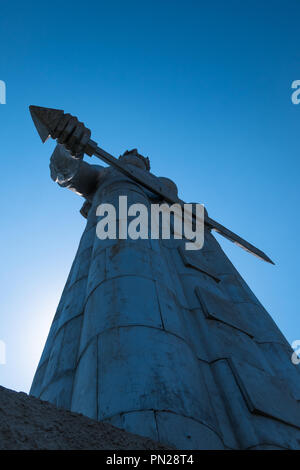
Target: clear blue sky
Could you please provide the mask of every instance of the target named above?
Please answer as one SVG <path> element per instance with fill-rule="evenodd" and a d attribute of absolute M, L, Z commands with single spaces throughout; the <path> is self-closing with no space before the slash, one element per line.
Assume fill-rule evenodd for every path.
<path fill-rule="evenodd" d="M 28 391 L 85 223 L 79 212 L 82 202 L 78 196 L 57 187 L 50 179 L 48 165 L 54 142 L 41 143 L 28 113 L 28 105 L 33 104 L 63 109 L 76 115 L 92 129 L 94 138 L 104 148 L 117 156 L 125 150 L 134 147 L 150 158 L 154 174 L 171 177 L 178 184 L 182 199 L 204 203 L 210 215 L 266 252 L 276 262 L 276 266 L 268 265 L 218 237 L 225 251 L 289 340 L 300 339 L 299 300 L 299 148 L 300 106 L 291 103 L 291 82 L 300 78 L 300 3 L 295 0 L 264 2 L 255 0 L 181 1 L 174 0 L 54 2 L 30 1 L 2 2 L 0 21 L 0 78 L 7 84 L 7 105 L 0 105 L 1 139 L 1 296 L 0 339 L 7 344 L 7 366 L 0 365 L 0 384 L 18 390 Z"/>

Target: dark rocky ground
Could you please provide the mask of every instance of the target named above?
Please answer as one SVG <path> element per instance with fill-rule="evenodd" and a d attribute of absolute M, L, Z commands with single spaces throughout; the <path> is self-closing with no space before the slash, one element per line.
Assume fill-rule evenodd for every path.
<path fill-rule="evenodd" d="M 151 440 L 126 432 L 107 423 L 97 422 L 79 414 L 60 409 L 49 403 L 35 398 L 21 392 L 16 392 L 0 386 L 0 450 L 24 450 L 59 449 L 68 450 L 83 449 L 106 450 L 161 450 L 167 448 Z"/>

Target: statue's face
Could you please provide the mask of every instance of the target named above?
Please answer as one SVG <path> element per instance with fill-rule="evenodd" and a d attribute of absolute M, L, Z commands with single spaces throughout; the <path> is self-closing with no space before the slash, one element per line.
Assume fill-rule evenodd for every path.
<path fill-rule="evenodd" d="M 132 153 L 127 153 L 129 154 L 121 155 L 119 158 L 122 162 L 130 164 L 135 166 L 144 170 L 146 170 L 146 165 L 143 160 L 136 155 Z"/>

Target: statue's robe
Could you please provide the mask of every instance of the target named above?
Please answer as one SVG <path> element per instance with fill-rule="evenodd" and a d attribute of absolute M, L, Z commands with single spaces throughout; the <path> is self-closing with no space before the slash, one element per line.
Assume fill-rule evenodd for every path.
<path fill-rule="evenodd" d="M 181 449 L 241 449 L 300 448 L 300 367 L 291 362 L 292 350 L 279 329 L 226 256 L 209 230 L 205 229 L 205 246 L 199 251 L 185 251 L 185 240 L 100 240 L 96 234 L 96 208 L 102 202 L 117 203 L 119 195 L 127 195 L 129 204 L 140 202 L 149 207 L 156 197 L 112 168 L 93 167 L 82 161 L 68 176 L 57 177 L 58 169 L 52 166 L 52 175 L 60 184 L 76 191 L 87 199 L 89 206 L 86 226 L 56 313 L 31 389 L 31 394 L 56 405 L 85 415 L 97 420 L 104 420 L 131 432 L 143 435 Z M 170 191 L 175 190 L 170 182 Z"/>

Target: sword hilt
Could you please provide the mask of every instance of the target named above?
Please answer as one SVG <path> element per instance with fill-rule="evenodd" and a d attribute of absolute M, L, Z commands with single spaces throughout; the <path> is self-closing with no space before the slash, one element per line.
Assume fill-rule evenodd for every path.
<path fill-rule="evenodd" d="M 89 140 L 85 147 L 84 148 L 84 153 L 91 157 L 95 152 L 97 148 L 97 143 L 91 139 L 89 139 Z"/>

